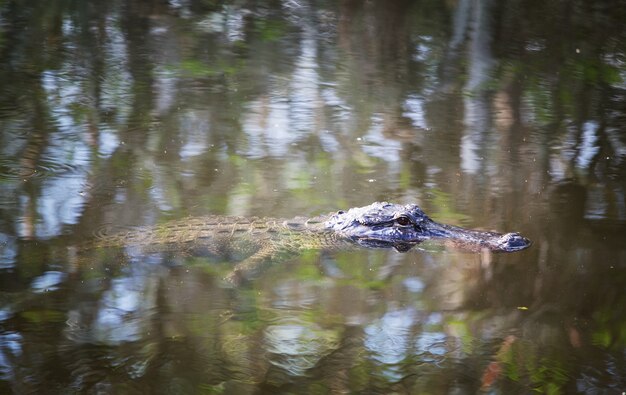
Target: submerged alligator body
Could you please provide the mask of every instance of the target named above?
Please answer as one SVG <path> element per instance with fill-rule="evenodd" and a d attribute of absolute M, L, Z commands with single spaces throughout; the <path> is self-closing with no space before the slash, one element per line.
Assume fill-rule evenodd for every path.
<path fill-rule="evenodd" d="M 432 240 L 466 251 L 516 252 L 529 247 L 531 242 L 517 233 L 501 233 L 472 230 L 438 223 L 429 218 L 416 204 L 400 205 L 383 202 L 377 202 L 370 205 L 308 219 L 298 217 L 291 220 L 262 218 L 225 217 L 215 216 L 186 219 L 99 237 L 90 244 L 90 248 L 117 247 L 138 247 L 146 251 L 158 251 L 171 250 L 184 253 L 198 250 L 240 261 L 228 277 L 232 281 L 266 261 L 283 260 L 280 258 L 308 249 L 341 249 L 356 245 L 372 248 L 392 248 L 404 252 L 425 241 Z"/>

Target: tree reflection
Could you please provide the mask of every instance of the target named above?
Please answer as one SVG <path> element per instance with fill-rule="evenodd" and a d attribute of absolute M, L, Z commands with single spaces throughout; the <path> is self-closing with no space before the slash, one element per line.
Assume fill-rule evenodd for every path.
<path fill-rule="evenodd" d="M 277 1 L 212 2 L 190 0 L 113 2 L 0 2 L 0 279 L 2 299 L 0 310 L 0 390 L 35 391 L 135 392 L 148 387 L 155 392 L 307 392 L 475 392 L 481 389 L 503 392 L 594 392 L 623 388 L 624 311 L 625 161 L 625 8 L 618 2 L 531 2 L 343 1 L 339 2 Z M 151 224 L 188 215 L 227 214 L 285 217 L 314 214 L 376 200 L 417 201 L 440 221 L 524 232 L 534 240 L 534 248 L 520 255 L 492 258 L 425 252 L 406 255 L 377 251 L 326 255 L 313 252 L 281 268 L 272 267 L 245 290 L 230 290 L 219 287 L 220 272 L 228 263 L 164 254 L 133 255 L 104 251 L 84 266 L 72 265 L 72 248 L 102 226 Z"/>

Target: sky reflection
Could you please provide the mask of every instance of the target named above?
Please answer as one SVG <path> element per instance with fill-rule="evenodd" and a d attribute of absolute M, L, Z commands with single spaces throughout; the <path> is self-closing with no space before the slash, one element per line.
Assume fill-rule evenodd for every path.
<path fill-rule="evenodd" d="M 624 9 L 613 2 L 520 4 L 507 2 L 355 1 L 214 2 L 173 0 L 168 2 L 88 3 L 62 2 L 0 3 L 0 393 L 36 393 L 49 390 L 94 392 L 263 393 L 464 393 L 541 393 L 604 392 L 623 387 L 625 247 L 626 228 L 624 102 L 626 90 Z M 281 218 L 310 217 L 378 201 L 419 204 L 433 219 L 454 225 L 507 232 L 516 230 L 533 240 L 533 247 L 514 255 L 465 254 L 421 244 L 405 254 L 385 249 L 346 251 L 306 250 L 290 255 L 278 248 L 266 266 L 238 288 L 223 281 L 236 264 L 259 250 L 243 241 L 232 251 L 210 244 L 197 254 L 192 246 L 175 242 L 158 251 L 149 246 L 89 249 L 89 241 L 102 229 L 126 229 L 214 215 Z"/>

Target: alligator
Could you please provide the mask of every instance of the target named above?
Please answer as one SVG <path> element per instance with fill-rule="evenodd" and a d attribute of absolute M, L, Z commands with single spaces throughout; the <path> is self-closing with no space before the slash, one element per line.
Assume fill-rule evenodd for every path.
<path fill-rule="evenodd" d="M 352 246 L 361 246 L 371 248 L 393 248 L 400 252 L 405 252 L 425 241 L 430 240 L 443 243 L 464 251 L 516 252 L 529 247 L 532 243 L 518 233 L 501 233 L 473 230 L 437 223 L 430 218 L 415 204 L 400 205 L 384 202 L 376 202 L 367 206 L 344 210 L 312 218 L 297 217 L 293 219 L 252 218 L 216 216 L 189 218 L 150 227 L 135 228 L 128 231 L 102 235 L 90 243 L 90 248 L 123 247 L 140 247 L 144 252 L 172 250 L 181 253 L 197 253 L 198 249 L 217 256 L 225 256 L 239 262 L 225 279 L 236 284 L 248 273 L 266 262 L 281 261 L 286 257 L 307 249 L 326 250 L 348 249 Z"/>

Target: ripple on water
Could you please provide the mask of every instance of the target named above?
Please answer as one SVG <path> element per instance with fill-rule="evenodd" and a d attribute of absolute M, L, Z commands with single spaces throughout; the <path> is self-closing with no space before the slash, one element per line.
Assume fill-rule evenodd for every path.
<path fill-rule="evenodd" d="M 81 158 L 69 162 L 64 160 L 66 156 L 78 154 L 75 149 L 70 152 L 66 152 L 63 150 L 54 150 L 54 152 L 46 152 L 42 154 L 28 149 L 28 147 L 19 155 L 10 155 L 4 158 L 0 158 L 0 179 L 8 182 L 15 181 L 21 182 L 46 178 L 51 176 L 62 175 L 74 175 L 79 173 L 87 168 L 91 161 L 86 152 L 80 153 Z M 84 151 L 87 147 L 81 147 L 79 151 Z"/>
<path fill-rule="evenodd" d="M 10 268 L 14 266 L 17 255 L 17 250 L 16 237 L 12 236 L 2 233 L 0 233 L 0 269 Z"/>
<path fill-rule="evenodd" d="M 127 226 L 118 224 L 110 223 L 106 223 L 96 228 L 92 233 L 92 236 L 97 239 L 105 239 L 113 235 L 124 233 L 141 229 L 141 227 L 135 226 Z"/>

